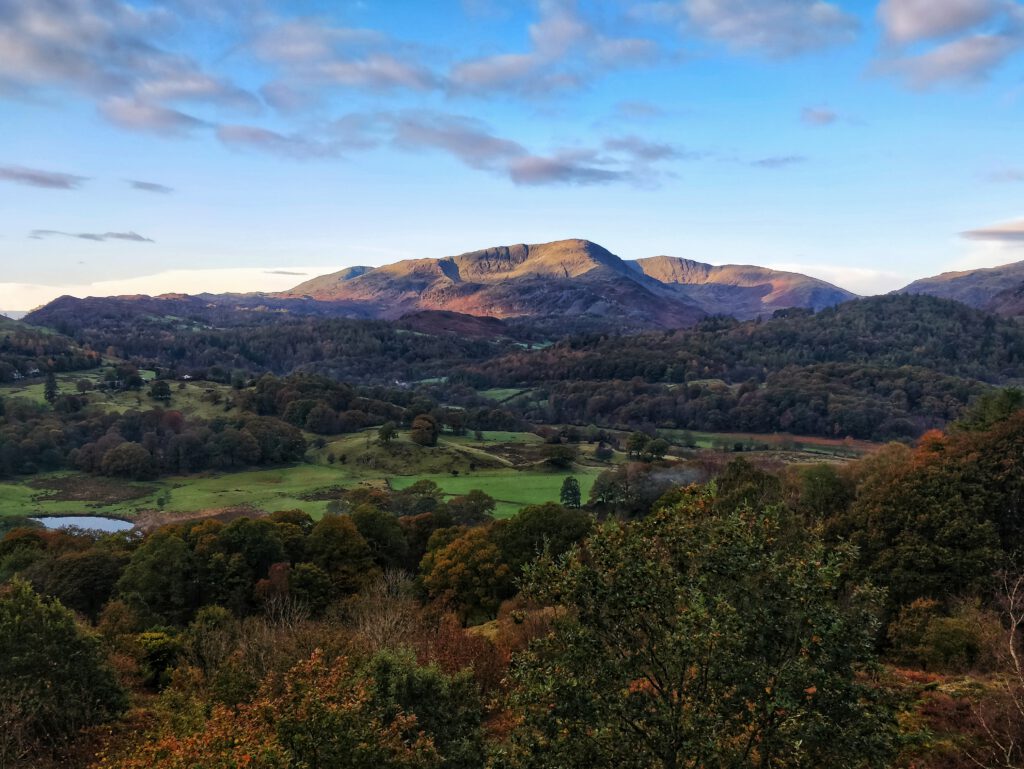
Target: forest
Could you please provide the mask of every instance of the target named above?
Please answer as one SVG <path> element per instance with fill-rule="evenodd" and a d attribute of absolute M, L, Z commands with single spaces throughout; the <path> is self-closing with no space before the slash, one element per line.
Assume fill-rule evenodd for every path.
<path fill-rule="evenodd" d="M 366 321 L 280 311 L 230 310 L 220 305 L 140 303 L 134 300 L 60 300 L 30 315 L 28 321 L 53 326 L 50 345 L 66 345 L 63 357 L 33 357 L 20 367 L 45 372 L 99 364 L 99 352 L 170 379 L 191 378 L 225 383 L 254 381 L 263 374 L 317 373 L 359 385 L 419 390 L 435 400 L 466 407 L 485 407 L 489 390 L 515 388 L 529 391 L 500 405 L 527 423 L 566 423 L 624 430 L 676 429 L 794 434 L 875 440 L 910 439 L 947 424 L 988 387 L 1012 384 L 1024 379 L 1024 331 L 1016 321 L 929 296 L 891 295 L 849 302 L 816 313 L 799 309 L 779 311 L 770 320 L 741 322 L 726 318 L 708 318 L 692 329 L 643 334 L 573 333 L 569 323 L 557 338 L 526 320 L 455 331 L 424 321 L 425 312 L 408 321 Z"/>
<path fill-rule="evenodd" d="M 764 465 L 739 457 L 721 465 L 706 482 L 658 486 L 656 470 L 665 464 L 637 438 L 631 460 L 607 472 L 585 499 L 568 475 L 560 502 L 525 507 L 508 520 L 493 519 L 494 500 L 482 490 L 449 498 L 428 481 L 397 491 L 365 487 L 336 489 L 330 513 L 316 521 L 300 510 L 193 520 L 121 534 L 46 529 L 10 518 L 0 545 L 0 765 L 128 767 L 405 767 L 700 766 L 1001 767 L 1022 765 L 1024 681 L 1016 664 L 1024 589 L 1018 556 L 1024 543 L 1024 394 L 1004 389 L 982 399 L 946 432 L 930 431 L 915 447 L 895 443 L 850 464 Z"/>

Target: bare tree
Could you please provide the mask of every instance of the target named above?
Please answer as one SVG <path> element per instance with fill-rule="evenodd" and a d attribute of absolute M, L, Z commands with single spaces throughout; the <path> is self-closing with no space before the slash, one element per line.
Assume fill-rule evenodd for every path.
<path fill-rule="evenodd" d="M 1000 601 L 1002 605 L 1004 631 L 1001 645 L 997 652 L 1000 664 L 989 692 L 973 706 L 973 712 L 984 739 L 983 747 L 968 754 L 973 763 L 983 769 L 1024 769 L 1024 648 L 1022 644 L 1024 632 L 1024 571 L 1008 572 L 1001 574 Z"/>
<path fill-rule="evenodd" d="M 404 571 L 388 570 L 371 582 L 352 603 L 351 618 L 356 633 L 371 651 L 408 646 L 417 625 L 418 606 L 413 593 L 413 581 Z"/>

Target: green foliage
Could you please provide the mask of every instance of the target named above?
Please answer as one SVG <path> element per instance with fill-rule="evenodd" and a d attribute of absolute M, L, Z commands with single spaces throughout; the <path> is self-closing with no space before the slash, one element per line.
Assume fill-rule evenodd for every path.
<path fill-rule="evenodd" d="M 547 503 L 542 505 L 533 505 L 525 507 L 514 517 L 497 525 L 494 530 L 494 538 L 500 547 L 503 559 L 517 574 L 526 565 L 545 552 L 552 556 L 558 556 L 585 538 L 592 530 L 594 522 L 590 513 L 577 509 L 568 509 L 556 503 Z"/>
<path fill-rule="evenodd" d="M 373 708 L 380 713 L 384 722 L 389 724 L 400 712 L 415 716 L 417 728 L 429 735 L 445 767 L 457 769 L 478 769 L 485 765 L 485 750 L 482 723 L 482 707 L 478 687 L 469 670 L 449 677 L 434 666 L 424 667 L 417 665 L 414 657 L 407 653 L 381 652 L 370 660 L 365 671 L 370 683 L 370 701 Z"/>
<path fill-rule="evenodd" d="M 545 463 L 558 470 L 564 470 L 570 468 L 577 458 L 578 451 L 575 447 L 568 445 L 557 444 L 544 447 Z"/>
<path fill-rule="evenodd" d="M 72 613 L 55 600 L 44 600 L 23 581 L 16 580 L 0 589 L 0 765 L 10 765 L 37 749 L 45 751 L 63 746 L 82 729 L 107 721 L 119 714 L 126 706 L 125 696 L 105 662 L 97 639 L 76 624 Z"/>
<path fill-rule="evenodd" d="M 579 482 L 574 476 L 567 476 L 563 482 L 560 492 L 560 501 L 563 506 L 567 508 L 579 508 L 581 505 L 581 491 Z"/>
<path fill-rule="evenodd" d="M 565 609 L 552 634 L 521 655 L 514 668 L 515 695 L 520 722 L 504 749 L 499 765 L 522 767 L 577 766 L 599 767 L 770 766 L 885 767 L 893 749 L 895 718 L 858 674 L 870 669 L 878 596 L 874 590 L 850 588 L 844 553 L 828 553 L 818 541 L 799 534 L 779 509 L 715 511 L 714 500 L 701 496 L 635 524 L 609 524 L 599 529 L 583 548 L 562 559 L 546 558 L 528 572 L 528 596 Z"/>
<path fill-rule="evenodd" d="M 404 564 L 408 551 L 408 547 L 403 530 L 396 517 L 392 514 L 367 505 L 361 505 L 351 515 L 352 520 L 366 542 L 376 565 L 383 569 L 399 568 Z"/>
<path fill-rule="evenodd" d="M 131 442 L 125 442 L 116 446 L 105 453 L 102 460 L 101 469 L 104 475 L 135 480 L 148 480 L 156 476 L 156 470 L 152 455 L 146 448 L 139 444 Z"/>
<path fill-rule="evenodd" d="M 398 434 L 398 429 L 396 424 L 392 421 L 386 421 L 378 430 L 378 439 L 381 444 L 388 445 Z"/>

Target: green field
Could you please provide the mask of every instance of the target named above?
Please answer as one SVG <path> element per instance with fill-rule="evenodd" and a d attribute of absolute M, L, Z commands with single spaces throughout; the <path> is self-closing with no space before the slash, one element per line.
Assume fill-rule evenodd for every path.
<path fill-rule="evenodd" d="M 147 483 L 134 483 L 70 472 L 60 472 L 28 477 L 20 482 L 0 482 L 0 515 L 101 515 L 131 519 L 146 511 L 190 513 L 245 506 L 269 512 L 288 509 L 303 509 L 318 519 L 326 512 L 327 501 L 302 499 L 311 492 L 332 487 L 371 483 L 402 489 L 421 479 L 433 480 L 449 495 L 459 495 L 478 488 L 498 499 L 497 514 L 507 518 L 524 505 L 557 500 L 565 473 L 551 471 L 539 462 L 542 440 L 534 434 L 486 430 L 479 439 L 474 435 L 442 437 L 437 447 L 425 448 L 412 443 L 404 432 L 388 446 L 380 446 L 376 439 L 376 428 L 359 433 L 337 437 L 309 450 L 306 463 L 286 467 L 163 478 Z M 224 410 L 199 399 L 208 384 L 190 385 L 175 392 L 171 407 L 180 402 L 192 413 L 203 408 Z M 585 498 L 601 467 L 581 467 L 575 471 Z M 93 394 L 110 400 L 110 409 L 131 408 L 136 394 Z"/>
<path fill-rule="evenodd" d="M 559 500 L 560 488 L 566 476 L 573 475 L 579 480 L 583 499 L 587 498 L 595 479 L 603 468 L 591 467 L 576 467 L 570 472 L 556 472 L 548 470 L 508 470 L 484 471 L 469 476 L 429 475 L 392 477 L 389 481 L 392 487 L 399 490 L 407 487 L 420 480 L 432 480 L 449 495 L 462 495 L 474 489 L 481 489 L 498 500 L 495 515 L 500 518 L 513 516 L 522 506 Z"/>

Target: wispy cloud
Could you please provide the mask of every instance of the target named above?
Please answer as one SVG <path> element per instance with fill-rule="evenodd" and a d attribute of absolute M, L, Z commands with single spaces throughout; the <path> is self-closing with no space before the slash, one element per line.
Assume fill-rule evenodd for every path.
<path fill-rule="evenodd" d="M 805 163 L 808 159 L 804 156 L 800 155 L 785 155 L 781 156 L 771 156 L 758 159 L 750 162 L 751 166 L 767 169 L 779 169 L 801 164 Z"/>
<path fill-rule="evenodd" d="M 99 106 L 100 112 L 111 122 L 125 129 L 167 136 L 183 136 L 199 128 L 208 127 L 208 123 L 195 117 L 175 109 L 141 101 L 133 98 L 112 97 L 103 101 Z"/>
<path fill-rule="evenodd" d="M 232 82 L 205 71 L 193 58 L 159 44 L 174 41 L 173 32 L 181 12 L 188 12 L 187 4 L 170 9 L 159 5 L 126 3 L 115 0 L 35 0 L 30 2 L 2 1 L 0 7 L 0 87 L 25 96 L 60 88 L 95 101 L 103 115 L 125 129 L 180 134 L 192 120 L 178 109 L 178 103 L 202 103 L 218 109 L 257 109 L 257 99 Z"/>
<path fill-rule="evenodd" d="M 788 57 L 852 41 L 857 35 L 859 24 L 855 17 L 844 12 L 839 5 L 821 0 L 690 0 L 684 0 L 677 8 L 677 13 L 688 26 L 711 38 L 721 41 L 734 50 L 764 54 L 773 57 Z"/>
<path fill-rule="evenodd" d="M 140 235 L 132 231 L 124 232 L 84 233 L 71 233 L 57 230 L 37 229 L 28 234 L 30 238 L 39 239 L 56 236 L 73 238 L 98 242 L 102 242 L 110 240 L 127 241 L 143 243 L 154 243 L 152 239 Z"/>
<path fill-rule="evenodd" d="M 392 131 L 394 145 L 407 150 L 439 150 L 451 155 L 471 168 L 499 173 L 519 185 L 545 185 L 549 184 L 586 185 L 625 182 L 648 185 L 657 181 L 659 174 L 653 167 L 656 163 L 682 157 L 682 151 L 672 145 L 648 141 L 636 136 L 614 137 L 603 142 L 599 148 L 559 148 L 550 152 L 534 152 L 517 142 L 495 134 L 482 122 L 469 117 L 442 113 L 405 113 L 394 116 L 378 116 L 378 122 Z"/>
<path fill-rule="evenodd" d="M 530 48 L 525 51 L 495 53 L 463 60 L 453 66 L 448 76 L 449 85 L 457 93 L 488 96 L 498 93 L 515 93 L 525 96 L 533 96 L 580 88 L 602 72 L 649 64 L 661 58 L 659 44 L 651 38 L 607 33 L 582 15 L 575 0 L 538 0 L 539 17 L 529 28 Z"/>
<path fill-rule="evenodd" d="M 877 14 L 889 41 L 900 45 L 944 37 L 960 33 L 992 18 L 999 10 L 1002 3 L 998 0 L 882 0 L 878 7 Z"/>
<path fill-rule="evenodd" d="M 0 180 L 23 185 L 49 189 L 71 190 L 79 188 L 83 182 L 88 181 L 87 177 L 57 172 L 47 171 L 19 166 L 0 166 Z"/>
<path fill-rule="evenodd" d="M 136 180 L 127 180 L 127 182 L 133 189 L 146 192 L 161 194 L 169 194 L 174 192 L 173 188 L 159 183 Z"/>
<path fill-rule="evenodd" d="M 944 84 L 970 84 L 985 80 L 1012 56 L 1024 49 L 1024 8 L 1014 0 L 946 0 L 940 3 L 927 0 L 883 0 L 878 9 L 878 16 L 889 46 L 873 65 L 876 72 L 897 77 L 913 89 L 923 90 Z"/>
<path fill-rule="evenodd" d="M 337 156 L 340 152 L 340 147 L 334 144 L 297 134 L 287 135 L 255 126 L 241 125 L 223 125 L 218 127 L 216 133 L 219 140 L 228 147 L 244 150 L 255 150 L 301 160 Z"/>
<path fill-rule="evenodd" d="M 962 237 L 972 240 L 1001 242 L 1008 243 L 1017 243 L 1024 242 L 1024 219 L 970 230 L 961 233 Z"/>
<path fill-rule="evenodd" d="M 826 107 L 805 107 L 801 112 L 801 120 L 805 123 L 812 126 L 822 127 L 834 124 L 839 118 L 838 113 Z"/>
<path fill-rule="evenodd" d="M 1007 168 L 989 173 L 986 178 L 990 181 L 1000 183 L 1011 183 L 1024 182 L 1024 169 L 1020 168 Z"/>

